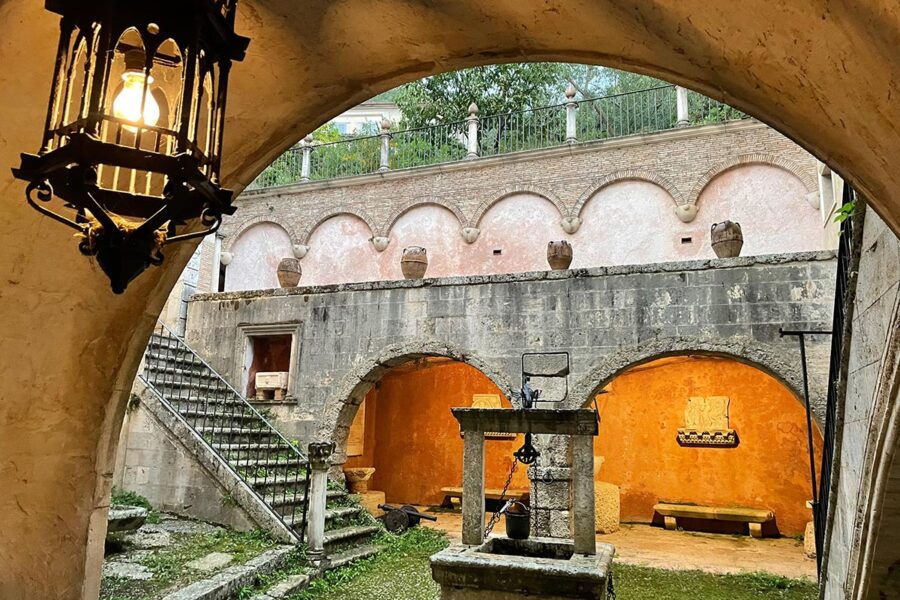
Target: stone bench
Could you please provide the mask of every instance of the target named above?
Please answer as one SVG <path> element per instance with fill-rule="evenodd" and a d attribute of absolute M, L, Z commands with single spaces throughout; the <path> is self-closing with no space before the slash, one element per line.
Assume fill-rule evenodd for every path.
<path fill-rule="evenodd" d="M 447 508 L 453 508 L 453 498 L 463 499 L 463 487 L 445 487 L 440 490 L 445 495 L 440 507 Z M 521 501 L 526 501 L 529 497 L 529 491 L 521 489 L 509 489 L 506 495 L 506 499 L 513 499 Z M 502 489 L 484 489 L 484 495 L 486 500 L 499 501 L 502 495 Z"/>
<path fill-rule="evenodd" d="M 730 508 L 668 503 L 654 504 L 654 510 L 664 517 L 664 522 L 666 530 L 675 530 L 677 525 L 677 518 L 688 518 L 738 522 L 748 522 L 750 536 L 757 538 L 762 538 L 762 524 L 774 519 L 774 513 L 770 510 L 747 508 Z"/>

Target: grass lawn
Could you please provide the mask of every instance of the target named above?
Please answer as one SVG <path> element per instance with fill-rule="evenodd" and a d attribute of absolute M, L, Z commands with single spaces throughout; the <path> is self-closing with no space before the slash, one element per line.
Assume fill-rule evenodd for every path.
<path fill-rule="evenodd" d="M 443 534 L 419 527 L 398 536 L 386 534 L 379 540 L 388 548 L 378 556 L 329 573 L 325 578 L 316 581 L 305 591 L 290 600 L 438 600 L 440 590 L 432 580 L 428 557 L 448 544 Z M 716 575 L 695 571 L 672 571 L 625 565 L 616 563 L 614 569 L 617 600 L 758 600 L 763 599 L 798 600 L 813 600 L 818 596 L 815 584 L 762 574 L 736 575 Z"/>

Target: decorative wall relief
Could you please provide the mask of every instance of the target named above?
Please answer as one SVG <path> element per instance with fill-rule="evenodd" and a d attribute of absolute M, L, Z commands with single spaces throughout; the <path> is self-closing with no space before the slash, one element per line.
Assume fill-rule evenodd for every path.
<path fill-rule="evenodd" d="M 729 427 L 729 410 L 730 398 L 722 396 L 713 397 L 689 397 L 684 416 L 684 427 L 677 430 L 677 440 L 680 446 L 733 447 L 738 445 L 737 432 Z"/>

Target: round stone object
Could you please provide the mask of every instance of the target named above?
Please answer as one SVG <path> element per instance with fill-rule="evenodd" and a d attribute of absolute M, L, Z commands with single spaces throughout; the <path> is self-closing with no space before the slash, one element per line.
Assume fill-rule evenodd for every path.
<path fill-rule="evenodd" d="M 423 279 L 428 266 L 427 252 L 425 248 L 416 246 L 412 246 L 404 248 L 401 260 L 401 269 L 405 279 Z"/>
<path fill-rule="evenodd" d="M 563 239 L 559 241 L 552 241 L 548 243 L 547 254 L 547 260 L 552 270 L 564 270 L 568 269 L 573 259 L 573 252 L 571 244 Z"/>
<path fill-rule="evenodd" d="M 298 286 L 302 274 L 302 270 L 299 259 L 294 257 L 288 257 L 281 260 L 278 266 L 277 273 L 279 284 L 282 288 L 292 288 Z"/>

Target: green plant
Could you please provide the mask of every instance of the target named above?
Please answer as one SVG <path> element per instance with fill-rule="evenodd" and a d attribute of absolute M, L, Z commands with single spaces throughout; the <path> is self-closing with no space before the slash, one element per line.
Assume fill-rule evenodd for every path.
<path fill-rule="evenodd" d="M 852 216 L 855 210 L 857 201 L 853 200 L 844 204 L 835 212 L 834 223 L 841 223 L 846 220 Z"/>
<path fill-rule="evenodd" d="M 147 523 L 156 524 L 160 522 L 160 516 L 159 512 L 155 510 L 147 498 L 135 492 L 114 487 L 112 491 L 110 503 L 113 505 L 121 505 L 142 507 L 148 510 Z"/>

